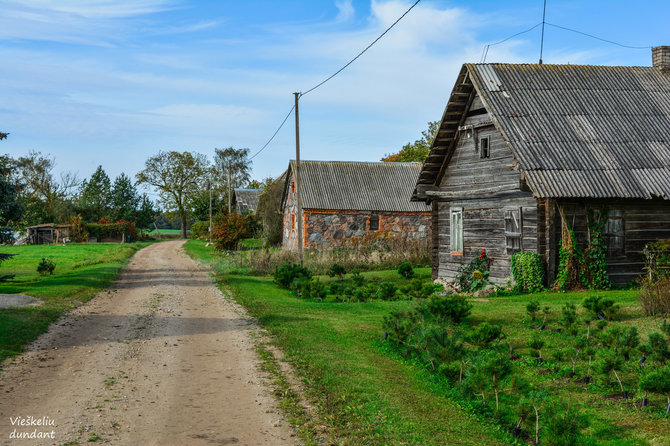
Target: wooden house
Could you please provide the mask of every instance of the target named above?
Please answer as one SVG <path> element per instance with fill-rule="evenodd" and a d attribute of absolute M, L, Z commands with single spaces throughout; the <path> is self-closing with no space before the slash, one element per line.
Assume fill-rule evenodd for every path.
<path fill-rule="evenodd" d="M 604 226 L 609 277 L 615 284 L 625 284 L 642 273 L 644 259 L 641 252 L 645 244 L 660 238 L 670 238 L 670 47 L 657 47 L 652 50 L 653 67 L 633 67 L 521 64 L 463 64 L 449 99 L 428 158 L 423 165 L 412 199 L 432 204 L 433 232 L 433 276 L 450 280 L 455 278 L 459 267 L 479 255 L 483 247 L 493 261 L 490 268 L 492 282 L 503 283 L 510 274 L 510 256 L 517 251 L 537 252 L 546 262 L 548 283 L 552 283 L 557 273 L 559 244 L 567 241 L 570 230 L 574 231 L 578 245 L 583 248 L 588 241 L 587 214 L 608 216 Z"/>
<path fill-rule="evenodd" d="M 258 208 L 259 199 L 263 189 L 251 189 L 235 188 L 233 192 L 232 201 L 232 205 L 238 213 L 243 214 L 255 213 Z"/>
<path fill-rule="evenodd" d="M 298 219 L 303 218 L 303 247 L 308 248 L 326 248 L 353 244 L 383 237 L 407 240 L 426 240 L 431 232 L 430 208 L 423 203 L 410 201 L 421 167 L 420 163 L 350 162 L 332 161 L 301 161 L 299 174 L 302 199 L 302 213 L 298 210 L 296 198 L 295 161 L 291 161 L 287 170 L 282 199 L 282 206 L 284 218 L 283 248 L 294 250 L 298 247 Z"/>

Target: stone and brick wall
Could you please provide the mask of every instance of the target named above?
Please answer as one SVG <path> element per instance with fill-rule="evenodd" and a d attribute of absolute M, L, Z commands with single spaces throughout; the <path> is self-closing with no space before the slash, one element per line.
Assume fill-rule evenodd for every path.
<path fill-rule="evenodd" d="M 401 240 L 428 240 L 431 236 L 431 226 L 432 221 L 431 212 L 383 212 L 363 211 L 304 209 L 302 217 L 304 238 L 303 245 L 306 249 L 321 249 L 342 246 L 353 246 L 359 241 L 365 243 L 366 236 L 374 238 L 387 236 Z M 287 193 L 283 208 L 284 228 L 282 245 L 284 249 L 297 250 L 298 246 L 298 218 L 302 218 L 297 211 L 297 206 L 292 176 L 287 181 Z M 374 215 L 379 216 L 378 230 L 370 230 L 370 218 Z"/>
<path fill-rule="evenodd" d="M 349 211 L 327 210 L 315 210 L 305 209 L 305 248 L 327 248 L 345 245 L 355 245 L 357 240 L 363 241 L 364 237 L 378 234 L 382 237 L 389 236 L 397 239 L 420 240 L 427 240 L 431 233 L 431 213 Z M 370 231 L 370 217 L 374 215 L 379 216 L 379 229 L 375 231 Z"/>

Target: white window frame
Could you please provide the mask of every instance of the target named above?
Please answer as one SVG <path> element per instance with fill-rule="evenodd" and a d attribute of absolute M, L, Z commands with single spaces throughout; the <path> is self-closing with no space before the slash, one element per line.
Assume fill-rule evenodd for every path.
<path fill-rule="evenodd" d="M 511 254 L 518 252 L 523 252 L 523 211 L 521 207 L 507 207 L 503 209 L 504 217 L 506 253 Z"/>
<path fill-rule="evenodd" d="M 450 210 L 450 255 L 463 255 L 463 209 L 460 207 L 452 207 Z"/>

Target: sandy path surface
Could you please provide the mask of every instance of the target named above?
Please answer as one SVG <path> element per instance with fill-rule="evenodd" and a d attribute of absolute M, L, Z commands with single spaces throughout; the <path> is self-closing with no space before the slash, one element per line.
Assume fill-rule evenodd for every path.
<path fill-rule="evenodd" d="M 207 272 L 185 255 L 178 240 L 153 244 L 138 252 L 113 286 L 63 318 L 33 344 L 30 350 L 5 368 L 0 377 L 0 444 L 60 444 L 77 441 L 81 444 L 158 445 L 271 445 L 298 444 L 293 431 L 277 410 L 276 402 L 263 382 L 250 334 L 257 328 L 240 307 L 226 299 L 213 284 Z M 21 432 L 54 437 L 31 440 L 9 438 Z M 100 436 L 98 442 L 87 442 Z"/>

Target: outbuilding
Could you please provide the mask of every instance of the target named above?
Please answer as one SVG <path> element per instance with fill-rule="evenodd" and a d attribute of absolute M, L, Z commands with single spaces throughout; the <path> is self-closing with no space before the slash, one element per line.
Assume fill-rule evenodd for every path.
<path fill-rule="evenodd" d="M 284 220 L 283 248 L 293 250 L 298 249 L 298 237 L 303 237 L 304 248 L 328 248 L 373 243 L 381 240 L 405 242 L 410 241 L 422 242 L 427 240 L 431 232 L 430 208 L 423 203 L 410 201 L 421 167 L 420 163 L 356 162 L 344 161 L 301 161 L 299 177 L 302 199 L 302 210 L 298 209 L 296 198 L 296 162 L 291 160 L 287 171 L 282 200 L 282 207 Z M 298 233 L 298 219 L 302 219 L 302 234 Z"/>

